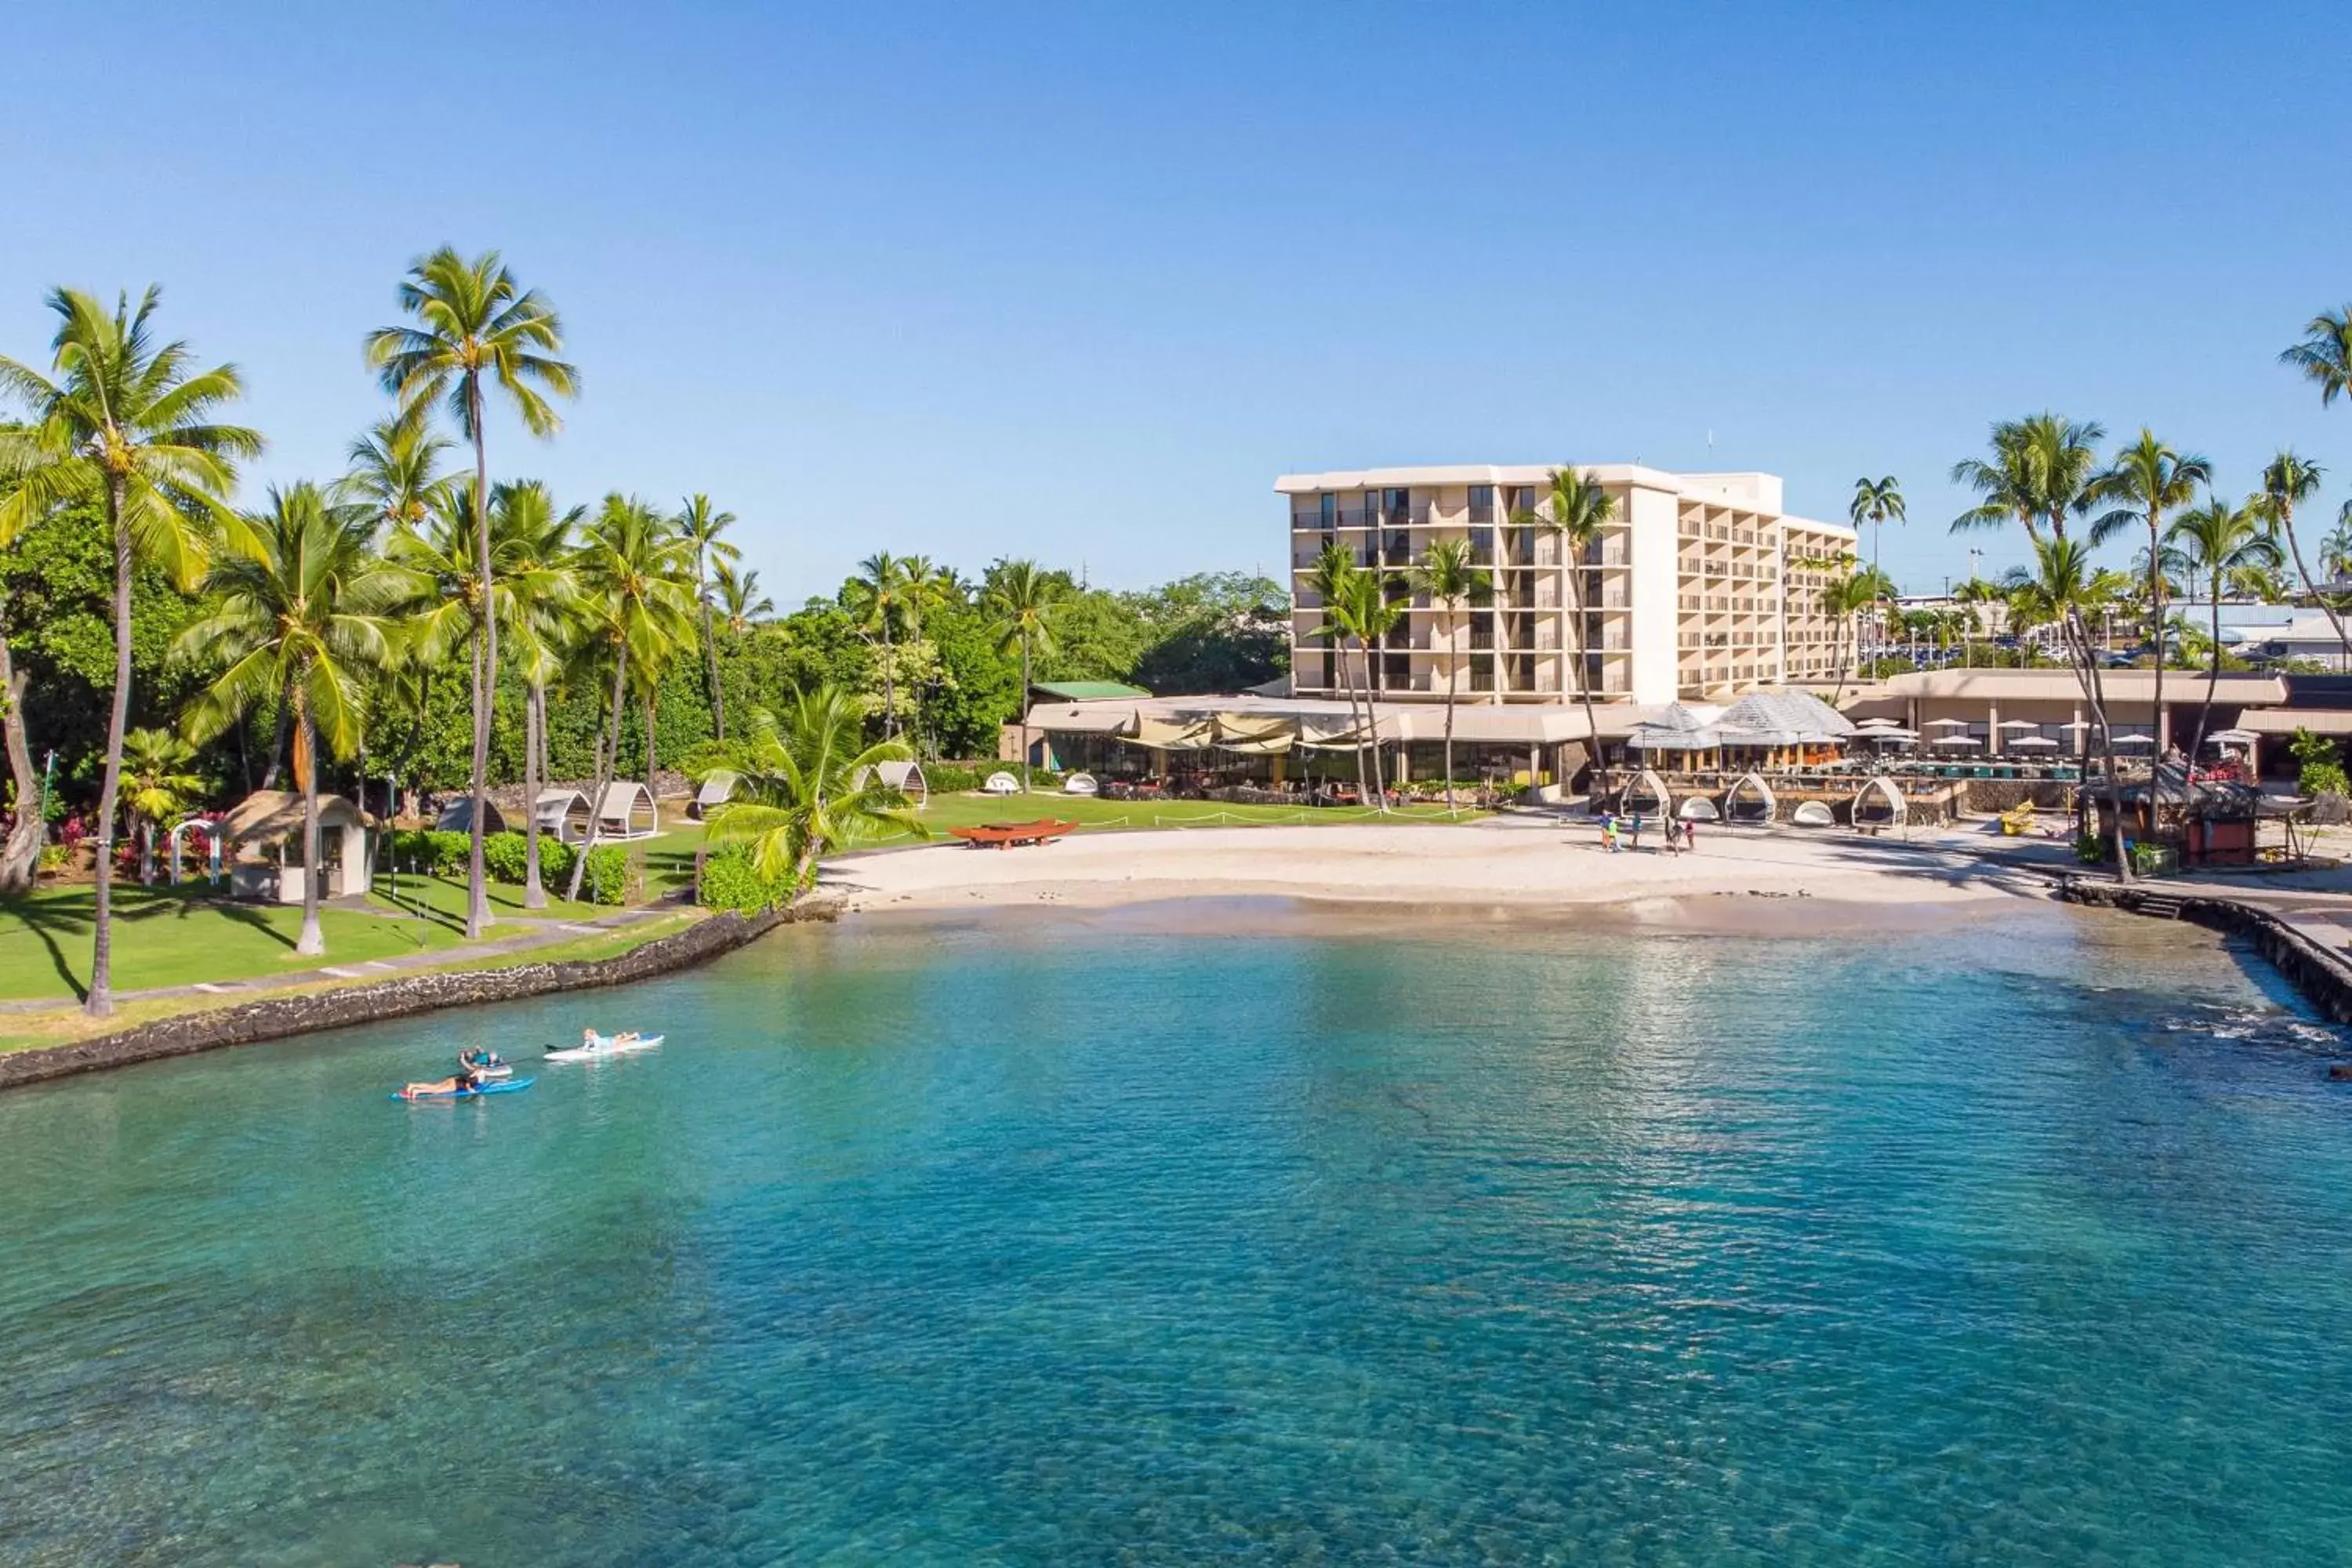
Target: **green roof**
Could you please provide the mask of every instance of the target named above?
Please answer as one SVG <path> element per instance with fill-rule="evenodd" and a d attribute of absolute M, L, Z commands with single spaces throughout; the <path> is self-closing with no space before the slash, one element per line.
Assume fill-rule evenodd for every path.
<path fill-rule="evenodd" d="M 1034 689 L 1053 698 L 1072 701 L 1150 698 L 1153 694 L 1142 688 L 1113 681 L 1040 682 L 1033 683 Z"/>

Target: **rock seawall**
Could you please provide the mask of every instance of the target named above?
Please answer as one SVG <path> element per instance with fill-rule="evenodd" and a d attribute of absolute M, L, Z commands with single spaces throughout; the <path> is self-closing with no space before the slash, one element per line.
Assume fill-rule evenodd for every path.
<path fill-rule="evenodd" d="M 622 984 L 693 967 L 745 945 L 782 923 L 835 918 L 839 906 L 831 901 L 752 916 L 715 914 L 674 935 L 659 938 L 610 959 L 520 963 L 506 968 L 425 973 L 305 994 L 278 997 L 173 1017 L 69 1045 L 0 1054 L 0 1089 L 106 1068 L 449 1008 Z"/>
<path fill-rule="evenodd" d="M 2058 896 L 2072 902 L 2118 909 L 2155 917 L 2183 920 L 2246 938 L 2322 1015 L 2337 1023 L 2352 1023 L 2352 962 L 2319 945 L 2267 910 L 2226 896 L 2186 892 L 2178 884 L 2124 887 L 2070 877 L 2063 879 Z"/>

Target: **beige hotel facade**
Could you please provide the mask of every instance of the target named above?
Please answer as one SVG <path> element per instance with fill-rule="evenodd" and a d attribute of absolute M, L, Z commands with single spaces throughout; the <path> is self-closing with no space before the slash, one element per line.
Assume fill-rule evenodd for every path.
<path fill-rule="evenodd" d="M 1442 700 L 1451 682 L 1463 703 L 1558 704 L 1578 700 L 1572 661 L 1581 659 L 1594 700 L 1646 704 L 1722 700 L 1752 689 L 1834 679 L 1838 628 L 1820 606 L 1829 563 L 1856 548 L 1853 529 L 1785 514 L 1780 478 L 1761 473 L 1675 473 L 1621 464 L 1582 465 L 1615 500 L 1614 519 L 1581 563 L 1564 563 L 1559 537 L 1547 529 L 1549 466 L 1455 465 L 1282 475 L 1275 486 L 1288 506 L 1293 596 L 1292 689 L 1300 696 L 1341 696 L 1343 676 L 1389 700 Z M 1405 612 L 1370 658 L 1315 635 L 1324 615 L 1311 584 L 1317 558 L 1336 543 L 1358 563 L 1397 574 L 1390 594 Z M 1412 593 L 1403 576 L 1433 540 L 1465 537 L 1496 584 L 1491 602 L 1450 610 Z M 1581 617 L 1570 591 L 1570 570 L 1582 574 Z M 1532 512 L 1534 527 L 1512 521 Z"/>

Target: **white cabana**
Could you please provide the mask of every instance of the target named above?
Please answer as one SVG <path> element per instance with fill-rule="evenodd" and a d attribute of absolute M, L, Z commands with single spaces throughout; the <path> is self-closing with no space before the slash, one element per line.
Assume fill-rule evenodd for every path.
<path fill-rule="evenodd" d="M 1079 772 L 1070 774 L 1066 780 L 1063 786 L 1063 794 L 1079 796 L 1094 796 L 1099 794 L 1099 784 L 1090 773 Z"/>
<path fill-rule="evenodd" d="M 909 801 L 914 809 L 920 810 L 928 806 L 928 783 L 919 763 L 910 760 L 891 760 L 876 764 L 873 772 L 885 787 L 896 790 Z M 866 771 L 860 770 L 852 778 L 852 788 L 862 788 L 866 781 Z"/>
<path fill-rule="evenodd" d="M 1654 771 L 1644 769 L 1620 790 L 1617 809 L 1635 815 L 1664 815 L 1671 809 L 1671 796 L 1664 779 Z"/>
<path fill-rule="evenodd" d="M 1693 795 L 1684 799 L 1675 815 L 1684 821 L 1717 821 L 1720 816 L 1715 803 L 1704 795 Z"/>
<path fill-rule="evenodd" d="M 434 826 L 436 831 L 471 833 L 473 799 L 469 795 L 454 801 L 441 810 Z M 502 833 L 509 829 L 502 813 L 495 801 L 485 799 L 484 829 L 486 834 Z"/>
<path fill-rule="evenodd" d="M 740 781 L 740 775 L 731 769 L 715 769 L 706 775 L 688 806 L 688 816 L 698 820 L 702 819 L 710 808 L 724 804 L 732 797 Z"/>
<path fill-rule="evenodd" d="M 533 814 L 541 832 L 554 836 L 560 842 L 571 844 L 582 842 L 586 837 L 592 815 L 588 796 L 579 790 L 550 788 L 541 792 L 533 806 Z"/>
<path fill-rule="evenodd" d="M 999 771 L 990 774 L 982 786 L 982 793 L 992 795 L 1008 795 L 1020 793 L 1020 781 L 1015 775 L 1008 772 Z"/>
<path fill-rule="evenodd" d="M 1751 773 L 1741 776 L 1727 792 L 1722 808 L 1724 816 L 1734 824 L 1770 824 L 1777 813 L 1777 797 L 1769 784 L 1759 774 Z"/>
<path fill-rule="evenodd" d="M 1903 795 L 1892 781 L 1883 776 L 1874 776 L 1865 782 L 1853 798 L 1849 813 L 1853 826 L 1859 830 L 1874 832 L 1885 828 L 1904 826 L 1907 820 L 1907 805 Z"/>
<path fill-rule="evenodd" d="M 1822 827 L 1835 826 L 1835 816 L 1830 806 L 1821 801 L 1806 800 L 1797 804 L 1792 812 L 1791 820 L 1795 826 L 1804 827 Z"/>
<path fill-rule="evenodd" d="M 597 810 L 597 836 L 600 840 L 627 840 L 652 837 L 659 832 L 658 811 L 653 797 L 643 783 L 635 780 L 608 783 Z"/>

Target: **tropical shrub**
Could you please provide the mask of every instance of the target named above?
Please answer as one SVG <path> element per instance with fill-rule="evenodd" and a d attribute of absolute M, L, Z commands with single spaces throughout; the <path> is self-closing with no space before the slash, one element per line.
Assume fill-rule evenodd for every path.
<path fill-rule="evenodd" d="M 2347 793 L 2347 778 L 2337 744 L 2304 729 L 2298 729 L 2289 742 L 2289 751 L 2300 765 L 2297 792 L 2307 796 L 2329 793 L 2340 795 Z"/>
<path fill-rule="evenodd" d="M 789 904 L 795 891 L 791 878 L 762 878 L 753 865 L 750 850 L 739 844 L 710 850 L 703 858 L 698 887 L 698 901 L 706 907 L 751 914 Z"/>
<path fill-rule="evenodd" d="M 627 848 L 619 845 L 598 846 L 588 853 L 581 890 L 582 900 L 596 904 L 618 906 L 626 903 L 632 879 Z M 570 863 L 566 862 L 566 875 L 570 870 Z"/>
<path fill-rule="evenodd" d="M 2078 836 L 2074 845 L 2074 852 L 2079 862 L 2087 865 L 2099 865 L 2108 858 L 2105 837 L 2087 833 Z"/>
<path fill-rule="evenodd" d="M 470 856 L 470 835 L 463 832 L 431 830 L 403 830 L 393 835 L 392 851 L 401 864 L 436 875 L 459 875 L 467 870 Z"/>

